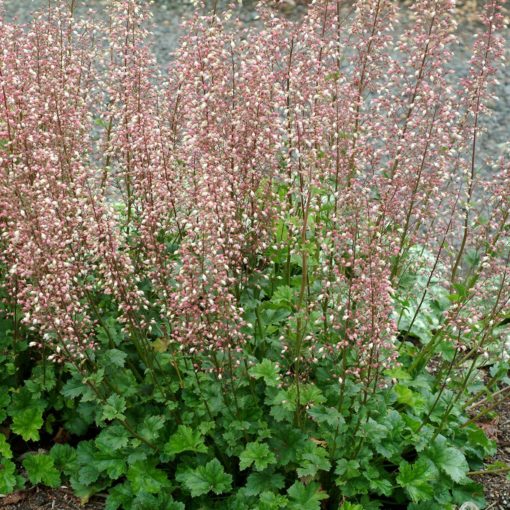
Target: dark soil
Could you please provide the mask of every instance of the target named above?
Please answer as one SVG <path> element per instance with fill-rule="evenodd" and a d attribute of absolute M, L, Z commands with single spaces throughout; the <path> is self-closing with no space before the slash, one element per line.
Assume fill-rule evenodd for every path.
<path fill-rule="evenodd" d="M 104 507 L 104 498 L 94 498 L 89 502 L 84 505 L 82 505 L 79 499 L 73 496 L 71 490 L 66 488 L 54 489 L 41 488 L 37 487 L 30 490 L 19 492 L 0 498 L 0 510 L 102 510 Z"/>

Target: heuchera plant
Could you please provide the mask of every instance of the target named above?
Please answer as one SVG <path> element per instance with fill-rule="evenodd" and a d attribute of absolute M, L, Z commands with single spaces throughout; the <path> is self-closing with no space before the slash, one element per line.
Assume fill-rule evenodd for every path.
<path fill-rule="evenodd" d="M 498 68 L 503 62 L 501 1 L 488 0 L 481 18 L 483 24 L 463 73 L 456 75 L 449 66 L 457 43 L 454 0 L 418 0 L 412 3 L 408 30 L 399 28 L 400 6 L 392 0 L 315 1 L 300 21 L 290 21 L 261 6 L 258 28 L 242 26 L 233 7 L 222 14 L 192 15 L 167 73 L 162 73 L 151 51 L 150 12 L 145 2 L 112 0 L 105 24 L 96 15 L 79 20 L 65 0 L 53 2 L 26 27 L 0 20 L 0 273 L 1 278 L 0 347 L 0 493 L 5 494 L 29 484 L 69 485 L 84 500 L 99 492 L 108 492 L 106 509 L 366 509 L 453 509 L 470 500 L 483 507 L 483 491 L 472 477 L 482 471 L 506 472 L 505 464 L 483 465 L 495 446 L 478 426 L 508 394 L 510 165 L 494 153 L 488 165 L 477 148 Z"/>

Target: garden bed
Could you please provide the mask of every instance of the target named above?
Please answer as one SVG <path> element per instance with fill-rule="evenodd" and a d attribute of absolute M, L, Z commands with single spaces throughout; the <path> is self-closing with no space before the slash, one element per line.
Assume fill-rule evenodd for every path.
<path fill-rule="evenodd" d="M 27 26 L 0 22 L 0 453 L 0 508 L 72 510 L 81 504 L 111 510 L 458 510 L 470 501 L 486 509 L 481 478 L 492 509 L 506 506 L 510 417 L 503 402 L 510 385 L 510 163 L 491 148 L 501 134 L 489 120 L 505 51 L 503 1 L 488 0 L 469 54 L 454 36 L 459 15 L 452 0 L 418 0 L 407 7 L 390 0 L 361 0 L 347 15 L 331 1 L 317 1 L 297 22 L 263 9 L 255 27 L 242 18 L 234 25 L 237 9 L 188 16 L 179 46 L 163 75 L 160 49 L 153 50 L 150 5 L 140 0 L 109 3 L 107 24 L 101 16 L 81 16 L 83 3 L 55 0 Z"/>

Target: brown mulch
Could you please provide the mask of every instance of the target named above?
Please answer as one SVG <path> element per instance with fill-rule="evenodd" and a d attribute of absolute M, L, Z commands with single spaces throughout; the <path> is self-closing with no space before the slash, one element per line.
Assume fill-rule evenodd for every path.
<path fill-rule="evenodd" d="M 72 495 L 72 490 L 65 488 L 53 489 L 38 487 L 28 490 L 19 492 L 0 498 L 0 510 L 102 510 L 104 507 L 104 499 L 94 498 L 83 506 L 79 499 Z"/>

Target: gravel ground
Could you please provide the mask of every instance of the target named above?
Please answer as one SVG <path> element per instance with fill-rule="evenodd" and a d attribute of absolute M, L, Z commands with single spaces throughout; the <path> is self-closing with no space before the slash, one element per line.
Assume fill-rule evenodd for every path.
<path fill-rule="evenodd" d="M 480 137 L 479 155 L 481 159 L 496 158 L 503 152 L 510 154 L 510 65 L 501 72 L 499 79 L 500 82 L 495 91 L 495 96 L 499 97 L 499 101 L 494 101 L 491 105 L 492 117 L 484 120 L 488 131 Z M 166 66 L 171 60 L 171 52 L 177 47 L 182 31 L 180 27 L 181 20 L 192 12 L 193 8 L 191 2 L 184 0 L 156 0 L 152 6 L 154 24 L 155 50 L 158 61 L 162 66 Z M 460 1 L 459 27 L 460 43 L 452 66 L 461 73 L 465 69 L 474 35 L 479 28 L 469 15 L 465 15 L 463 11 L 468 8 Z M 23 23 L 28 20 L 32 11 L 45 5 L 52 0 L 4 0 L 7 19 L 16 19 Z M 77 0 L 77 10 L 82 13 L 86 12 L 91 8 L 96 9 L 100 16 L 109 0 Z M 241 17 L 246 24 L 255 22 L 256 17 L 253 0 L 244 0 Z M 304 9 L 301 5 L 293 9 L 288 9 L 296 0 L 276 0 L 287 6 L 286 11 L 287 16 L 297 17 Z M 510 31 L 507 27 L 504 34 L 507 41 L 507 54 L 510 47 Z M 403 24 L 405 27 L 407 17 L 404 8 Z M 471 4 L 476 0 L 464 0 L 464 2 Z M 510 1 L 507 1 L 507 11 L 510 7 Z"/>

